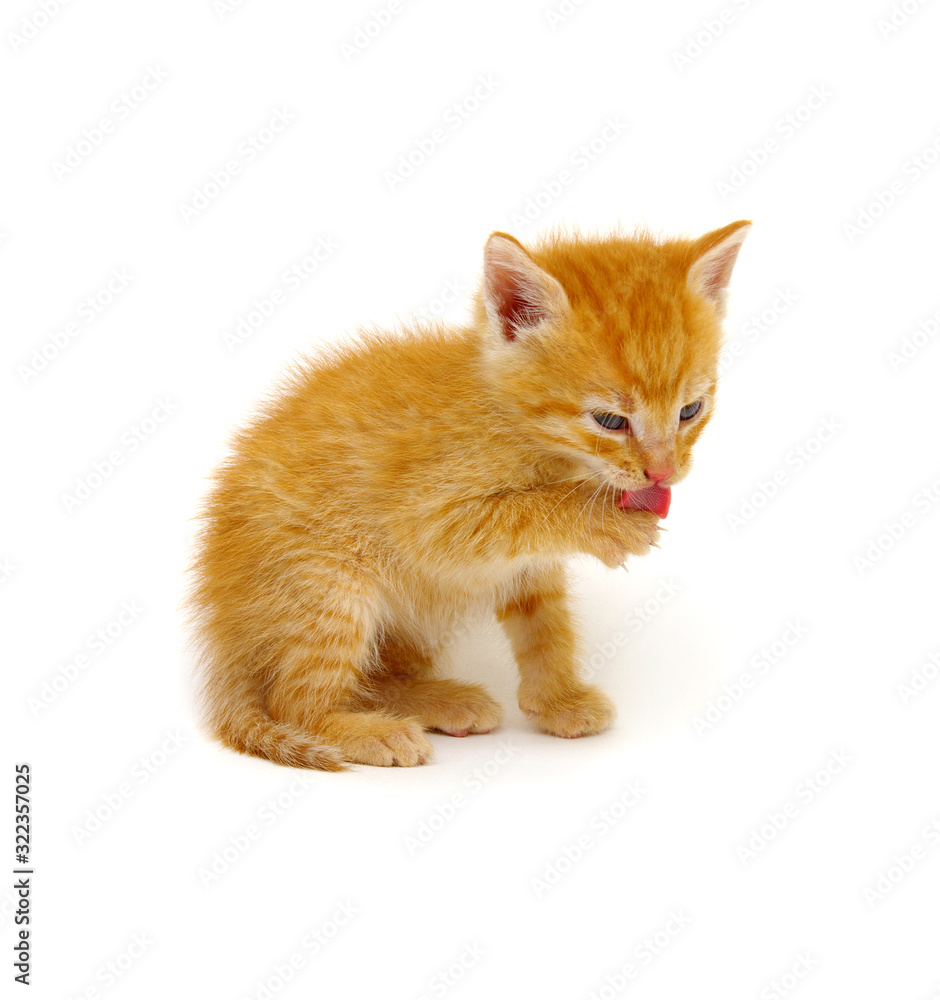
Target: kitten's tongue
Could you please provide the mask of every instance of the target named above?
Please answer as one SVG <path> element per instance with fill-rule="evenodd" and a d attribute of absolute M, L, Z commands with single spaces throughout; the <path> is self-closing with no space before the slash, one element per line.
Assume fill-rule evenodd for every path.
<path fill-rule="evenodd" d="M 665 518 L 668 514 L 671 498 L 671 488 L 656 485 L 642 489 L 624 492 L 618 504 L 621 509 L 635 509 L 651 511 L 661 518 Z"/>

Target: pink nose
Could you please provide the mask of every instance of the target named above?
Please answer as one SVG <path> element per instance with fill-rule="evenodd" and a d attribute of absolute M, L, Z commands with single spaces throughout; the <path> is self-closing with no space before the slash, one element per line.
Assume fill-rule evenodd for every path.
<path fill-rule="evenodd" d="M 652 481 L 654 485 L 658 485 L 663 481 L 667 479 L 673 475 L 675 471 L 674 467 L 664 466 L 663 467 L 646 469 L 645 476 Z"/>

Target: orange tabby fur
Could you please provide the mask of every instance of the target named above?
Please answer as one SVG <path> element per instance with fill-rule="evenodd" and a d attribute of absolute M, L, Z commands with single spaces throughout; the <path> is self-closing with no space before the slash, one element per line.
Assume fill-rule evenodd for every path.
<path fill-rule="evenodd" d="M 610 725 L 612 703 L 579 678 L 578 640 L 566 596 L 564 560 L 573 553 L 590 553 L 612 567 L 656 544 L 658 516 L 615 506 L 623 491 L 649 487 L 652 467 L 671 469 L 670 486 L 687 474 L 692 446 L 711 415 L 726 285 L 748 222 L 738 222 L 694 240 L 658 241 L 647 235 L 601 239 L 554 236 L 527 251 L 504 233 L 489 237 L 474 324 L 465 328 L 432 327 L 372 336 L 297 369 L 257 421 L 238 435 L 205 506 L 192 598 L 207 722 L 218 739 L 232 748 L 283 764 L 334 770 L 351 763 L 414 766 L 432 756 L 424 729 L 459 735 L 493 730 L 502 709 L 481 687 L 440 677 L 436 665 L 448 635 L 472 610 L 493 609 L 508 634 L 520 673 L 519 704 L 543 732 L 570 737 L 593 734 Z M 601 410 L 630 418 L 626 431 L 604 430 L 590 414 Z M 679 421 L 679 408 L 702 399 L 702 411 L 686 424 Z"/>

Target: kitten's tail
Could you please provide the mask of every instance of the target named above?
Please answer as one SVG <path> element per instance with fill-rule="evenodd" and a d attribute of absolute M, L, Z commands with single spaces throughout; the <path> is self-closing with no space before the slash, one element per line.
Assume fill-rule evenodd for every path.
<path fill-rule="evenodd" d="M 237 751 L 287 766 L 333 771 L 343 770 L 345 766 L 342 756 L 335 747 L 319 742 L 299 727 L 286 723 L 276 722 L 263 711 L 252 710 L 240 716 L 237 720 L 213 720 L 213 732 L 221 742 Z"/>
<path fill-rule="evenodd" d="M 269 716 L 259 690 L 252 688 L 245 677 L 238 683 L 220 683 L 217 675 L 214 682 L 203 687 L 201 700 L 207 727 L 210 733 L 223 744 L 239 752 L 265 759 L 281 765 L 330 771 L 344 770 L 346 766 L 342 755 L 336 747 L 319 741 L 299 726 L 276 721 Z"/>

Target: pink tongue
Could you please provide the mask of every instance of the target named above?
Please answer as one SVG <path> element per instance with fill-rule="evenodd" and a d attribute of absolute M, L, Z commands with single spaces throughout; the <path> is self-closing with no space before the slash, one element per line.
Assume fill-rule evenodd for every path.
<path fill-rule="evenodd" d="M 624 492 L 618 504 L 621 509 L 635 509 L 651 511 L 661 518 L 665 518 L 668 514 L 671 498 L 671 488 L 657 485 L 638 490 Z"/>

